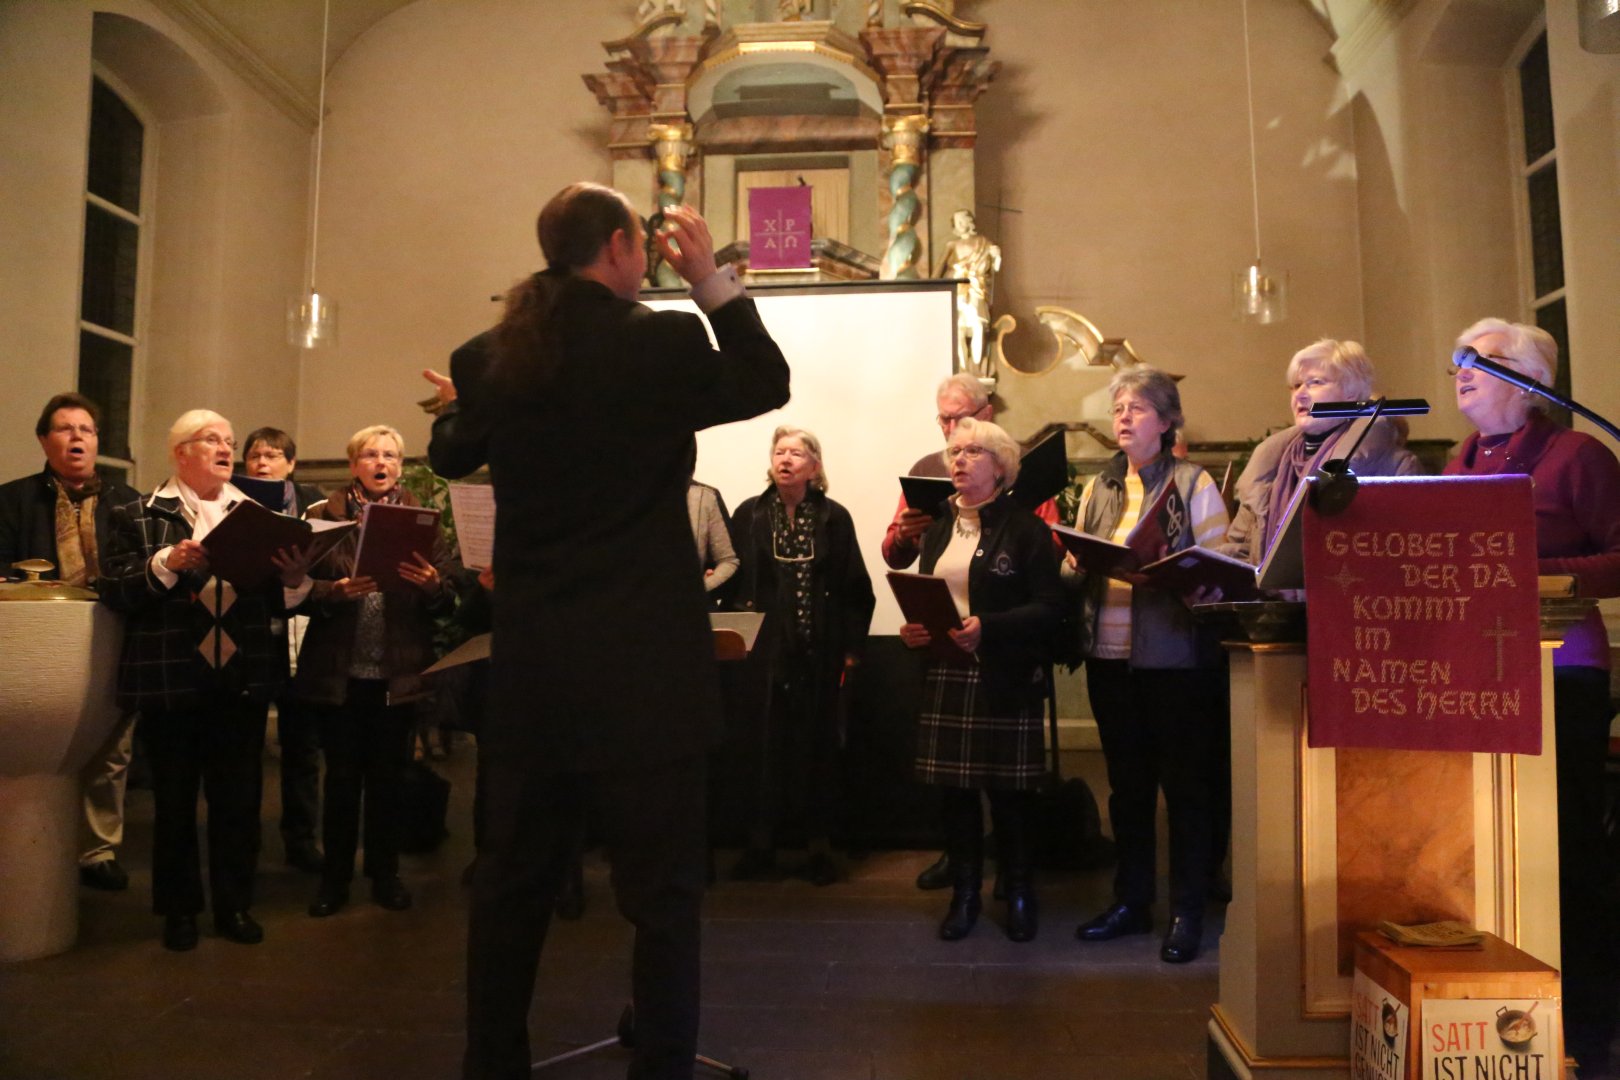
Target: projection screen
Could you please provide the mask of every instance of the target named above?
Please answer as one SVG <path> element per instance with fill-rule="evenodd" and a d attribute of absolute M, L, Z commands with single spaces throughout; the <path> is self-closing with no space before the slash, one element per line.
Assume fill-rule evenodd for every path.
<path fill-rule="evenodd" d="M 877 599 L 871 633 L 894 636 L 902 619 L 885 581 L 880 542 L 900 498 L 897 479 L 923 454 L 944 447 L 935 418 L 935 388 L 951 372 L 955 338 L 954 285 L 948 281 L 749 287 L 766 325 L 783 350 L 792 370 L 792 399 L 785 408 L 754 419 L 699 432 L 696 479 L 721 489 L 729 510 L 766 488 L 771 434 L 778 425 L 789 424 L 814 432 L 822 442 L 830 496 L 850 511 Z M 694 309 L 689 300 L 651 292 L 641 297 L 649 306 Z"/>

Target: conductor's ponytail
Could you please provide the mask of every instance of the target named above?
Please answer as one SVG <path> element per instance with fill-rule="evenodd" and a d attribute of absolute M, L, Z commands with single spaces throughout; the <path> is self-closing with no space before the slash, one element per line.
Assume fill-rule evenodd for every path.
<path fill-rule="evenodd" d="M 509 386 L 538 386 L 549 382 L 560 359 L 551 322 L 552 308 L 567 276 L 592 264 L 617 230 L 634 233 L 634 213 L 620 192 L 600 184 L 581 182 L 568 186 L 551 199 L 541 211 L 536 226 L 539 243 L 548 268 L 517 283 L 506 295 L 504 315 L 496 331 L 497 362 Z"/>

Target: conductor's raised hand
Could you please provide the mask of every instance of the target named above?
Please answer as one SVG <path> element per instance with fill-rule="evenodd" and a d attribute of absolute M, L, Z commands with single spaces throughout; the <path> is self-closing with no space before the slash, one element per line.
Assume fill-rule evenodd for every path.
<path fill-rule="evenodd" d="M 429 368 L 422 371 L 422 377 L 434 385 L 436 397 L 440 405 L 444 405 L 456 400 L 457 396 L 455 385 L 451 378 L 433 369 Z"/>
<path fill-rule="evenodd" d="M 695 209 L 684 205 L 667 208 L 664 212 L 663 224 L 654 235 L 654 243 L 664 258 L 684 280 L 691 284 L 697 284 L 717 272 L 713 240 L 707 223 Z"/>

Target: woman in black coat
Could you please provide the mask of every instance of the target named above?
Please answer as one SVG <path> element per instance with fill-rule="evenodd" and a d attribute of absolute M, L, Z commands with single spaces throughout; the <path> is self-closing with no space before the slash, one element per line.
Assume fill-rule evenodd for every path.
<path fill-rule="evenodd" d="M 443 581 L 457 566 L 442 538 L 396 566 L 401 587 L 384 591 L 376 578 L 355 575 L 360 538 L 357 530 L 346 537 L 313 568 L 314 585 L 305 611 L 310 616 L 292 685 L 295 697 L 315 710 L 326 761 L 322 831 L 324 858 L 320 887 L 308 910 L 313 918 L 334 915 L 348 903 L 364 795 L 364 865 L 374 900 L 387 910 L 405 910 L 413 902 L 399 876 L 403 784 L 410 753 L 414 714 L 411 704 L 430 692 L 420 673 L 433 662 L 434 616 L 450 612 L 455 598 Z M 376 424 L 357 431 L 346 447 L 353 480 L 348 487 L 306 510 L 306 519 L 331 523 L 360 520 L 367 505 L 418 507 L 417 499 L 399 484 L 404 459 L 402 435 L 394 428 Z"/>
<path fill-rule="evenodd" d="M 1007 936 L 1018 943 L 1033 940 L 1037 931 L 1030 830 L 1033 795 L 1044 774 L 1042 721 L 1047 667 L 1063 610 L 1058 563 L 1047 525 L 1004 495 L 1019 473 L 1019 447 L 998 425 L 969 418 L 959 421 L 945 452 L 956 493 L 922 539 L 920 571 L 946 579 L 963 625 L 949 634 L 969 659 L 932 661 L 925 682 L 925 706 L 919 719 L 916 770 L 920 780 L 944 788 L 947 849 L 953 880 L 952 900 L 938 933 L 946 941 L 959 940 L 971 931 L 981 910 L 983 827 L 979 792 L 988 794 L 1007 899 Z M 930 645 L 932 636 L 922 624 L 908 623 L 899 630 L 903 642 L 913 649 Z"/>
<path fill-rule="evenodd" d="M 840 694 L 863 651 L 875 600 L 849 512 L 826 496 L 827 482 L 819 440 L 810 432 L 783 425 L 773 435 L 768 489 L 740 504 L 733 519 L 736 549 L 742 561 L 736 596 L 739 607 L 769 613 L 761 647 L 767 649 L 772 682 L 761 744 L 760 800 L 749 845 L 733 872 L 739 878 L 767 878 L 775 875 L 775 832 L 787 817 L 801 818 L 811 855 L 805 873 L 816 885 L 830 884 L 840 876 L 830 845 L 839 800 Z"/>

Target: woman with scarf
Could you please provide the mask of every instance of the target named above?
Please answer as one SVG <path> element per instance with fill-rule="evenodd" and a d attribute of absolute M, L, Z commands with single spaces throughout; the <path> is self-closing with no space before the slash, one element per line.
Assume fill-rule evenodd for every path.
<path fill-rule="evenodd" d="M 1617 1001 L 1613 917 L 1608 896 L 1612 875 L 1604 829 L 1605 773 L 1611 716 L 1609 644 L 1601 614 L 1594 609 L 1584 622 L 1568 629 L 1553 656 L 1560 896 L 1566 1038 L 1584 1076 L 1607 1076 Z M 1620 460 L 1597 438 L 1561 426 L 1542 413 L 1547 400 L 1479 370 L 1453 367 L 1457 408 L 1475 429 L 1443 471 L 1447 475 L 1523 474 L 1532 477 L 1539 573 L 1575 576 L 1580 597 L 1620 597 Z M 1486 318 L 1463 331 L 1455 344 L 1545 385 L 1554 384 L 1558 361 L 1557 342 L 1541 328 Z"/>
<path fill-rule="evenodd" d="M 742 562 L 737 578 L 737 607 L 769 614 L 761 648 L 768 649 L 771 683 L 762 741 L 759 806 L 747 849 L 732 873 L 742 879 L 771 878 L 775 873 L 775 830 L 790 816 L 802 821 L 810 855 L 804 874 L 817 885 L 831 884 L 841 875 L 830 846 L 838 806 L 841 739 L 839 697 L 863 651 L 875 600 L 849 511 L 826 496 L 828 485 L 818 438 L 804 429 L 782 426 L 773 433 L 767 490 L 742 502 L 733 518 L 736 550 Z"/>
<path fill-rule="evenodd" d="M 1405 446 L 1401 431 L 1393 419 L 1312 418 L 1309 411 L 1317 402 L 1365 400 L 1373 394 L 1374 367 L 1358 342 L 1322 339 L 1294 353 L 1286 370 L 1292 425 L 1268 436 L 1256 447 L 1236 484 L 1238 507 L 1220 550 L 1258 565 L 1264 560 L 1299 483 L 1322 463 L 1355 450 L 1348 463 L 1358 477 L 1418 474 L 1422 466 Z"/>
<path fill-rule="evenodd" d="M 952 873 L 952 899 L 938 932 L 942 940 L 957 941 L 971 932 L 981 911 L 983 853 L 982 790 L 989 798 L 1007 906 L 1006 934 L 1015 942 L 1028 942 L 1037 935 L 1037 914 L 1032 878 L 1031 835 L 1033 794 L 1045 775 L 1042 722 L 1047 668 L 1062 619 L 1062 590 L 1050 530 L 1042 520 L 1013 504 L 1005 493 L 1018 477 L 1020 453 L 1017 443 L 998 425 L 969 418 L 957 421 L 944 454 L 956 495 L 921 539 L 920 572 L 941 576 L 948 584 L 963 626 L 950 637 L 969 657 L 962 661 L 935 660 L 928 669 L 918 732 L 916 773 L 923 782 L 940 786 L 944 791 L 947 861 Z M 923 625 L 908 623 L 900 628 L 901 640 L 910 648 L 926 647 L 932 639 Z"/>
<path fill-rule="evenodd" d="M 118 703 L 127 713 L 138 710 L 153 773 L 153 906 L 164 919 L 163 946 L 176 952 L 195 948 L 198 941 L 197 914 L 203 909 L 196 812 L 199 787 L 207 802 L 208 879 L 215 928 L 223 938 L 247 945 L 262 941 L 263 930 L 250 913 L 260 836 L 261 758 L 268 706 L 281 684 L 285 668 L 284 644 L 271 625 L 304 600 L 311 586 L 297 552 L 279 551 L 274 560 L 281 578 L 243 591 L 213 575 L 205 539 L 244 495 L 230 483 L 235 444 L 231 423 L 215 412 L 194 409 L 178 417 L 167 434 L 174 472 L 151 495 L 115 506 L 98 586 L 101 599 L 127 618 L 118 676 Z"/>
<path fill-rule="evenodd" d="M 315 918 L 333 915 L 347 905 L 359 834 L 362 791 L 365 805 L 364 868 L 375 902 L 389 910 L 408 909 L 412 898 L 398 876 L 402 779 L 410 757 L 414 713 L 409 704 L 427 694 L 420 672 L 433 662 L 433 615 L 450 610 L 455 599 L 443 580 L 455 565 L 442 540 L 398 565 L 398 573 L 411 589 L 382 592 L 374 578 L 353 576 L 360 532 L 355 529 L 310 571 L 315 583 L 303 611 L 310 616 L 293 681 L 293 694 L 316 709 L 326 768 L 322 822 L 324 862 L 319 890 L 308 911 Z M 358 521 L 366 504 L 417 506 L 417 500 L 398 484 L 403 462 L 403 437 L 392 427 L 379 425 L 362 428 L 349 440 L 347 452 L 353 479 L 347 489 L 309 507 L 304 516 L 313 521 Z"/>
<path fill-rule="evenodd" d="M 1199 952 L 1213 846 L 1211 827 L 1217 801 L 1223 691 L 1219 648 L 1198 631 L 1184 597 L 1096 574 L 1083 578 L 1081 621 L 1089 698 L 1102 743 L 1110 788 L 1110 816 L 1118 848 L 1114 905 L 1076 929 L 1080 940 L 1094 942 L 1151 931 L 1156 885 L 1156 807 L 1161 786 L 1168 809 L 1171 925 L 1159 953 L 1165 963 L 1189 963 Z M 1160 531 L 1167 553 L 1217 543 L 1226 532 L 1229 517 L 1218 488 L 1201 467 L 1173 455 L 1175 435 L 1185 422 L 1176 383 L 1162 371 L 1140 366 L 1119 372 L 1110 383 L 1113 435 L 1121 451 L 1085 486 L 1077 526 L 1089 534 L 1121 543 L 1137 527 L 1142 514 L 1164 507 L 1141 526 Z"/>

